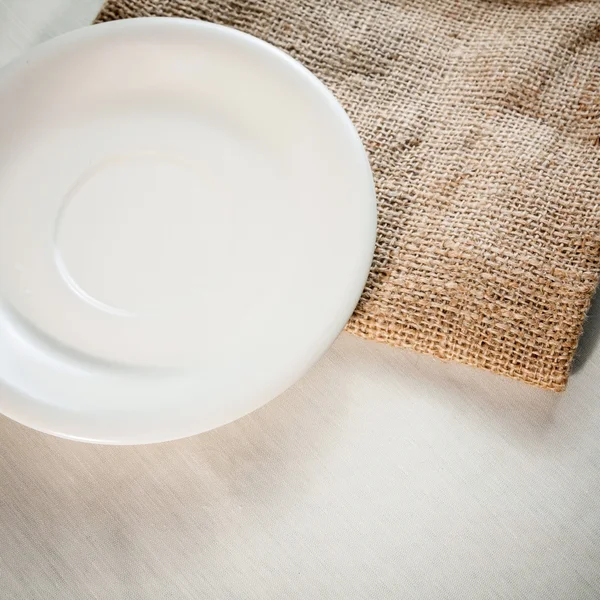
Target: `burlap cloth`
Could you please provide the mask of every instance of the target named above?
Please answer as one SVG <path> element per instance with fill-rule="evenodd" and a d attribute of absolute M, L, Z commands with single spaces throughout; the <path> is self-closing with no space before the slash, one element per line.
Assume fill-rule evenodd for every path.
<path fill-rule="evenodd" d="M 196 18 L 229 25 L 273 43 L 301 61 L 330 87 L 355 123 L 370 157 L 378 193 L 379 215 L 377 246 L 370 276 L 361 300 L 346 329 L 360 336 L 475 366 L 554 390 L 564 389 L 582 326 L 599 275 L 600 257 L 600 1 L 489 0 L 108 0 L 97 21 L 143 16 L 175 16 Z"/>

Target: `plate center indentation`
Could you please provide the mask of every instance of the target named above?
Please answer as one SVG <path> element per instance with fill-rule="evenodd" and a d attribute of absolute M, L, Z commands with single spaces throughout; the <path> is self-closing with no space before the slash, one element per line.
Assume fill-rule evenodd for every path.
<path fill-rule="evenodd" d="M 175 309 L 186 297 L 198 293 L 198 286 L 202 284 L 202 265 L 207 259 L 222 227 L 223 207 L 217 198 L 209 198 L 214 192 L 191 163 L 154 153 L 145 153 L 106 160 L 83 174 L 69 191 L 57 216 L 55 231 L 55 255 L 57 266 L 66 284 L 83 300 L 102 310 L 126 317 Z"/>

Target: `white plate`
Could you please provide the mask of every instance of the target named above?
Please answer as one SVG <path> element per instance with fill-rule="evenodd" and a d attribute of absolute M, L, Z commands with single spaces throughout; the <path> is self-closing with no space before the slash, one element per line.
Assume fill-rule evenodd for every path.
<path fill-rule="evenodd" d="M 0 382 L 0 412 L 39 430 L 74 439 L 108 443 L 145 443 L 180 438 L 219 426 L 258 408 L 290 386 L 323 354 L 349 318 L 365 283 L 374 248 L 376 208 L 372 176 L 363 147 L 348 117 L 325 86 L 301 65 L 274 47 L 234 30 L 205 23 L 175 19 L 135 19 L 85 28 L 47 42 L 0 71 Z"/>

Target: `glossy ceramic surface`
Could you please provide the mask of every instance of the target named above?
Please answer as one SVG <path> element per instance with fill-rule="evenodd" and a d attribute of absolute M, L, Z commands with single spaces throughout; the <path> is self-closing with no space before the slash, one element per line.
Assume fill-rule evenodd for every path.
<path fill-rule="evenodd" d="M 264 404 L 295 382 L 321 355 L 342 329 L 360 296 L 372 257 L 377 222 L 372 176 L 364 150 L 349 119 L 329 91 L 301 65 L 272 46 L 234 30 L 200 22 L 171 19 L 139 19 L 84 28 L 43 44 L 0 71 L 0 378 L 4 387 L 0 408 L 9 417 L 40 430 L 75 439 L 109 443 L 144 443 L 184 437 L 224 424 Z"/>

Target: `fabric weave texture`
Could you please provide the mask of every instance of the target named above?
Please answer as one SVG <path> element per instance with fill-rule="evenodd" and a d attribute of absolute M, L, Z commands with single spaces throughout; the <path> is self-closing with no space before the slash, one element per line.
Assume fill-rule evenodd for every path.
<path fill-rule="evenodd" d="M 371 160 L 378 198 L 378 231 L 376 252 L 368 282 L 347 330 L 360 336 L 479 367 L 552 390 L 563 390 L 600 271 L 600 1 L 529 0 L 107 0 L 96 21 L 148 16 L 173 16 L 200 19 L 231 26 L 274 44 L 305 64 L 334 92 L 357 128 Z"/>

